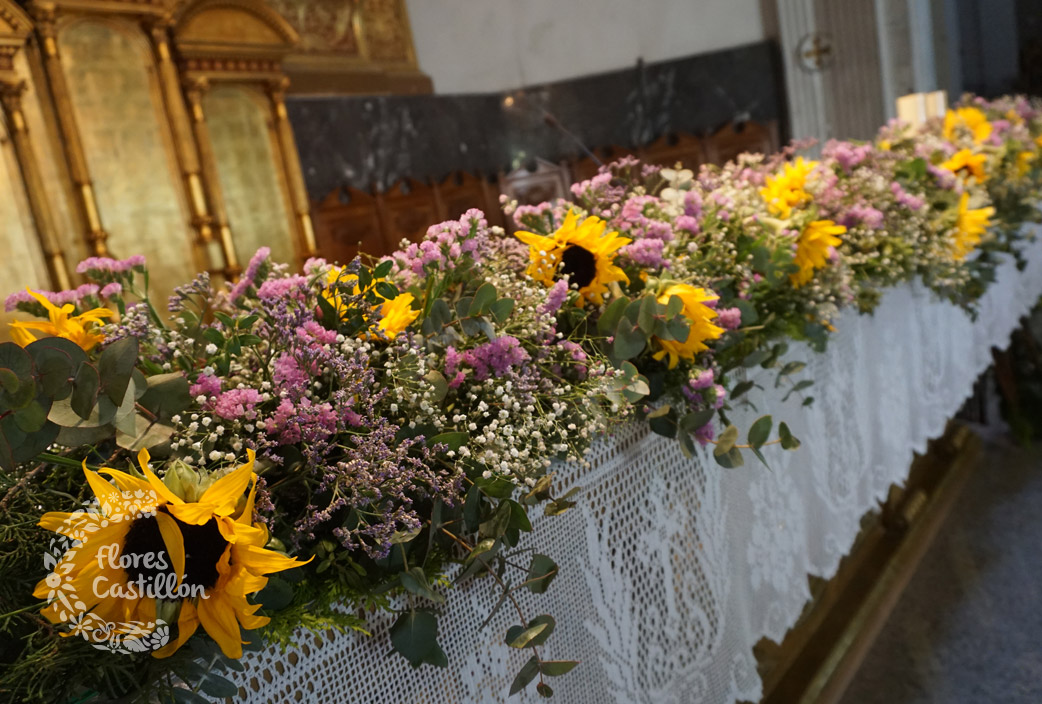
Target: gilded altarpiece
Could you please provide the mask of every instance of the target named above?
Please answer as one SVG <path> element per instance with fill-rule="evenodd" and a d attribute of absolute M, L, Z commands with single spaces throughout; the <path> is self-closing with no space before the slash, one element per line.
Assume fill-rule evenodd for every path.
<path fill-rule="evenodd" d="M 230 223 L 233 227 L 237 251 L 242 259 L 247 258 L 261 246 L 269 246 L 276 260 L 290 262 L 296 257 L 285 195 L 286 190 L 280 182 L 279 173 L 273 166 L 277 161 L 272 139 L 273 126 L 268 115 L 267 97 L 248 87 L 231 85 L 215 86 L 202 100 L 217 164 L 217 169 Z"/>
<path fill-rule="evenodd" d="M 431 82 L 417 68 L 404 0 L 30 0 L 22 3 L 0 0 L 0 216 L 5 224 L 0 234 L 0 295 L 25 286 L 59 289 L 82 283 L 74 268 L 84 256 L 144 254 L 153 263 L 152 285 L 159 300 L 199 270 L 234 279 L 244 259 L 266 244 L 278 259 L 297 263 L 316 251 L 310 208 L 286 107 L 286 94 L 429 92 Z"/>
<path fill-rule="evenodd" d="M 2 244 L 4 251 L 0 259 L 0 279 L 4 289 L 0 294 L 0 299 L 15 290 L 26 286 L 35 287 L 49 286 L 48 275 L 39 243 L 33 232 L 34 227 L 21 180 L 16 156 L 13 152 L 10 135 L 7 126 L 3 124 L 0 128 L 0 220 L 3 224 Z"/>
<path fill-rule="evenodd" d="M 168 292 L 206 265 L 193 259 L 188 211 L 176 183 L 176 168 L 145 36 L 135 26 L 118 27 L 95 21 L 76 21 L 60 31 L 59 42 L 79 130 L 95 187 L 99 213 L 108 235 L 107 247 L 117 257 L 141 252 L 160 265 L 153 268 L 152 280 L 159 291 Z"/>

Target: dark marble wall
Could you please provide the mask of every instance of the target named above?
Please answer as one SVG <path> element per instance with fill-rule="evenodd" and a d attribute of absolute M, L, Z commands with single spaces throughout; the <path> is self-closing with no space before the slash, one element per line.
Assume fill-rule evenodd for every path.
<path fill-rule="evenodd" d="M 290 98 L 288 106 L 311 198 L 319 199 L 341 185 L 385 188 L 401 178 L 438 179 L 455 170 L 493 172 L 516 167 L 537 157 L 553 161 L 580 153 L 578 141 L 592 148 L 611 145 L 638 147 L 672 132 L 707 134 L 729 122 L 747 120 L 784 122 L 785 112 L 780 60 L 773 43 L 764 42 L 733 49 L 533 87 L 503 94 Z"/>

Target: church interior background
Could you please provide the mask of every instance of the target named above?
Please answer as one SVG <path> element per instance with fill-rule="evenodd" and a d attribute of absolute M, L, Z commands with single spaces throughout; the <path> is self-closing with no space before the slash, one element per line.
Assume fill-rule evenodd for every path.
<path fill-rule="evenodd" d="M 895 96 L 938 88 L 992 94 L 1038 84 L 1039 2 L 880 0 L 845 3 L 841 14 L 829 2 L 712 2 L 693 10 L 675 1 L 651 25 L 617 1 L 584 34 L 609 36 L 623 25 L 637 28 L 628 40 L 604 42 L 572 37 L 568 21 L 595 16 L 588 1 L 541 25 L 535 17 L 557 15 L 549 2 L 517 19 L 507 2 L 495 2 L 461 16 L 451 0 L 408 3 L 403 0 L 201 0 L 65 0 L 20 3 L 0 2 L 0 86 L 4 114 L 1 169 L 4 256 L 0 280 L 58 290 L 76 282 L 75 264 L 86 256 L 139 251 L 165 264 L 153 284 L 164 292 L 199 269 L 233 279 L 258 245 L 270 246 L 276 259 L 301 261 L 312 254 L 347 262 L 360 250 L 378 257 L 422 236 L 427 226 L 476 206 L 495 214 L 500 193 L 534 204 L 595 173 L 599 160 L 633 153 L 655 164 L 723 162 L 743 151 L 773 151 L 789 137 L 866 137 L 892 113 Z M 787 59 L 803 35 L 827 37 L 816 69 Z M 1005 35 L 1003 24 L 1021 29 L 1019 44 L 994 40 Z M 988 23 L 971 21 L 987 11 Z"/>

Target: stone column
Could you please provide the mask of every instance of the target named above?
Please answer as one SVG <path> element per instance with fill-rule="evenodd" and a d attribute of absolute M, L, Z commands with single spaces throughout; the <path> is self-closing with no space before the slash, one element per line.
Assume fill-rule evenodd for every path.
<path fill-rule="evenodd" d="M 225 262 L 225 276 L 230 279 L 236 278 L 241 270 L 230 229 L 219 180 L 216 161 L 202 103 L 203 97 L 209 88 L 209 82 L 204 78 L 195 77 L 187 80 L 185 93 L 191 116 L 191 122 L 199 157 L 203 186 L 210 199 L 212 214 L 218 233 L 220 246 Z"/>
<path fill-rule="evenodd" d="M 60 246 L 57 231 L 38 162 L 31 141 L 22 108 L 22 97 L 27 85 L 22 81 L 15 83 L 3 81 L 0 85 L 0 101 L 7 119 L 11 139 L 22 176 L 27 198 L 52 285 L 61 290 L 71 288 L 70 276 L 64 254 Z"/>
<path fill-rule="evenodd" d="M 314 231 L 310 215 L 310 206 L 291 125 L 289 121 L 285 103 L 285 95 L 289 80 L 284 78 L 277 81 L 270 81 L 266 85 L 272 108 L 272 112 L 280 156 L 290 195 L 291 204 L 294 212 L 294 224 L 300 245 L 298 249 L 302 254 L 302 259 L 316 255 L 317 249 Z"/>
<path fill-rule="evenodd" d="M 106 241 L 108 236 L 102 227 L 92 183 L 59 51 L 53 9 L 36 7 L 33 10 L 42 49 L 44 68 L 52 97 L 55 105 L 62 150 L 74 185 L 76 206 L 86 226 L 85 235 L 89 250 L 96 256 L 108 256 Z"/>

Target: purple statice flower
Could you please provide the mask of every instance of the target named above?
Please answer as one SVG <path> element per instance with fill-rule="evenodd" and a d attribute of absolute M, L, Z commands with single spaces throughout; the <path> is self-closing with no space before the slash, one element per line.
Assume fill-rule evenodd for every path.
<path fill-rule="evenodd" d="M 118 282 L 112 282 L 105 285 L 100 291 L 101 298 L 112 298 L 121 296 L 122 292 L 122 285 Z"/>
<path fill-rule="evenodd" d="M 895 181 L 890 184 L 890 189 L 897 202 L 902 205 L 913 211 L 921 210 L 925 205 L 925 199 L 907 193 L 899 182 Z"/>
<path fill-rule="evenodd" d="M 869 144 L 856 145 L 847 141 L 830 140 L 823 149 L 823 157 L 834 159 L 848 174 L 872 154 L 873 146 Z"/>
<path fill-rule="evenodd" d="M 555 282 L 553 286 L 548 289 L 546 293 L 546 300 L 539 306 L 538 310 L 540 314 L 548 316 L 555 315 L 560 309 L 568 297 L 569 291 L 568 281 L 562 279 Z"/>
<path fill-rule="evenodd" d="M 337 335 L 336 331 L 327 329 L 314 320 L 310 320 L 297 328 L 296 333 L 297 337 L 302 341 L 310 344 L 329 345 L 335 343 Z"/>
<path fill-rule="evenodd" d="M 703 447 L 713 440 L 715 436 L 715 430 L 713 424 L 710 422 L 696 430 L 694 436 L 696 441 Z"/>
<path fill-rule="evenodd" d="M 286 297 L 291 295 L 298 299 L 302 299 L 308 284 L 308 279 L 300 274 L 287 277 L 265 280 L 258 289 L 257 295 L 261 300 Z"/>
<path fill-rule="evenodd" d="M 200 396 L 204 396 L 208 398 L 216 396 L 221 393 L 221 380 L 213 374 L 207 373 L 202 373 L 197 377 L 195 382 L 190 387 L 190 393 L 193 398 Z"/>
<path fill-rule="evenodd" d="M 5 312 L 11 312 L 17 309 L 20 304 L 31 305 L 38 305 L 36 300 L 25 290 L 17 291 L 7 296 L 5 300 Z M 37 291 L 39 293 L 50 299 L 47 292 Z"/>
<path fill-rule="evenodd" d="M 216 415 L 227 420 L 236 420 L 241 418 L 250 419 L 256 417 L 255 407 L 263 401 L 261 395 L 257 390 L 250 388 L 232 389 L 219 394 L 213 405 L 213 410 Z"/>
<path fill-rule="evenodd" d="M 532 205 L 526 204 L 519 204 L 513 212 L 513 218 L 516 226 L 521 229 L 541 229 L 546 226 L 552 226 L 553 222 L 553 203 L 546 201 L 541 203 Z"/>
<path fill-rule="evenodd" d="M 126 259 L 118 260 L 106 257 L 90 257 L 80 262 L 76 269 L 77 273 L 86 274 L 93 276 L 100 276 L 125 273 L 134 270 L 143 271 L 146 261 L 144 255 L 134 255 Z"/>
<path fill-rule="evenodd" d="M 663 167 L 656 164 L 642 164 L 641 176 L 646 180 L 659 174 Z"/>
<path fill-rule="evenodd" d="M 210 276 L 208 272 L 202 272 L 190 283 L 175 288 L 173 293 L 168 300 L 168 310 L 172 313 L 176 313 L 182 310 L 184 301 L 192 296 L 197 295 L 207 299 L 212 298 L 212 292 L 210 286 Z"/>
<path fill-rule="evenodd" d="M 285 353 L 276 359 L 273 365 L 272 379 L 277 386 L 282 389 L 300 389 L 301 394 L 305 391 L 309 382 L 309 374 L 302 369 L 300 363 L 293 354 Z"/>
<path fill-rule="evenodd" d="M 723 328 L 727 330 L 734 330 L 741 326 L 741 310 L 735 307 L 718 310 L 718 321 Z"/>
<path fill-rule="evenodd" d="M 714 384 L 715 376 L 712 369 L 705 369 L 695 379 L 691 379 L 688 383 L 689 387 L 693 390 L 702 390 L 710 388 Z"/>
<path fill-rule="evenodd" d="M 667 222 L 662 220 L 652 220 L 647 223 L 645 231 L 645 237 L 659 240 L 663 242 L 671 242 L 675 237 L 672 226 Z"/>
<path fill-rule="evenodd" d="M 667 263 L 663 255 L 664 241 L 657 239 L 645 238 L 639 239 L 620 249 L 621 255 L 641 267 L 651 269 L 660 269 L 666 267 Z"/>
<path fill-rule="evenodd" d="M 881 211 L 869 205 L 863 204 L 855 204 L 849 208 L 840 220 L 840 224 L 850 228 L 862 224 L 871 229 L 881 229 L 884 225 L 885 216 Z"/>
<path fill-rule="evenodd" d="M 947 190 L 955 190 L 958 181 L 956 175 L 950 171 L 929 163 L 927 169 L 930 174 L 935 177 L 939 188 Z"/>
<path fill-rule="evenodd" d="M 239 280 L 231 290 L 229 294 L 229 299 L 233 302 L 237 301 L 250 287 L 254 285 L 261 267 L 269 257 L 271 252 L 270 248 L 265 246 L 258 249 L 251 258 L 245 270 Z"/>
<path fill-rule="evenodd" d="M 393 273 L 399 276 L 407 286 L 426 272 L 449 272 L 465 261 L 480 262 L 484 258 L 490 237 L 490 228 L 483 212 L 476 209 L 469 209 L 458 221 L 447 221 L 430 227 L 420 243 L 410 243 L 403 249 L 392 254 L 391 258 L 394 263 Z"/>
<path fill-rule="evenodd" d="M 483 381 L 491 376 L 504 376 L 514 367 L 518 367 L 529 361 L 530 357 L 516 337 L 506 335 L 467 351 L 460 352 L 450 345 L 446 350 L 445 374 L 448 378 L 457 376 L 458 368 L 464 364 L 474 369 L 476 381 Z"/>
<path fill-rule="evenodd" d="M 625 189 L 619 186 L 611 186 L 614 176 L 610 171 L 602 170 L 592 178 L 572 185 L 571 192 L 578 199 L 583 200 L 590 204 L 606 204 L 617 201 L 623 197 Z"/>
<path fill-rule="evenodd" d="M 584 361 L 588 358 L 587 355 L 580 345 L 570 340 L 561 340 L 556 344 L 560 347 L 565 350 L 574 361 Z"/>
<path fill-rule="evenodd" d="M 676 229 L 685 231 L 692 235 L 696 235 L 700 233 L 701 230 L 699 220 L 694 216 L 685 214 L 677 217 L 676 222 Z"/>
<path fill-rule="evenodd" d="M 269 434 L 275 436 L 279 445 L 302 443 L 322 443 L 335 433 L 338 428 L 337 416 L 330 402 L 314 403 L 306 397 L 295 403 L 288 398 L 282 399 L 273 417 L 273 425 L 268 430 Z"/>
<path fill-rule="evenodd" d="M 649 205 L 655 205 L 659 203 L 659 199 L 653 196 L 641 195 L 633 195 L 623 203 L 621 211 L 619 215 L 620 219 L 625 221 L 642 222 L 646 219 L 645 212 L 645 207 Z"/>
<path fill-rule="evenodd" d="M 684 195 L 684 215 L 694 218 L 700 218 L 703 208 L 703 200 L 701 194 L 695 190 L 687 190 Z"/>
<path fill-rule="evenodd" d="M 713 408 L 720 409 L 724 404 L 726 397 L 726 391 L 722 385 L 715 384 L 713 388 L 715 395 L 715 399 L 713 402 Z"/>

